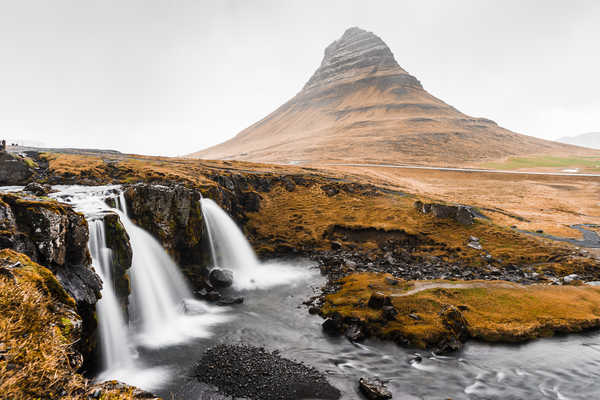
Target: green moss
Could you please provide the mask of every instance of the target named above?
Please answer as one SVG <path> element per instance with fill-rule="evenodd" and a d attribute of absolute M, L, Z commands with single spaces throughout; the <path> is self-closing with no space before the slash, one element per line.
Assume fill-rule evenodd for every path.
<path fill-rule="evenodd" d="M 28 157 L 24 157 L 24 161 L 27 165 L 29 167 L 35 169 L 39 168 L 39 165 L 34 161 L 30 158 Z"/>
<path fill-rule="evenodd" d="M 9 249 L 0 250 L 0 257 L 7 259 L 12 263 L 20 262 L 21 266 L 15 269 L 15 273 L 20 276 L 23 276 L 37 285 L 39 289 L 49 293 L 52 297 L 66 305 L 75 307 L 76 303 L 74 299 L 68 294 L 50 270 L 34 262 L 27 256 Z"/>
<path fill-rule="evenodd" d="M 69 336 L 73 328 L 73 325 L 71 320 L 65 317 L 63 317 L 61 318 L 62 328 L 62 332 L 64 336 Z"/>

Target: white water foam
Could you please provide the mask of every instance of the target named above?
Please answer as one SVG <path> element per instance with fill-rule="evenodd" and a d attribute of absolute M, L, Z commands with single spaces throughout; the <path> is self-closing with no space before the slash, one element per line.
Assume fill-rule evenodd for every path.
<path fill-rule="evenodd" d="M 241 230 L 226 212 L 222 209 L 211 199 L 201 199 L 202 207 L 211 247 L 214 267 L 229 269 L 234 273 L 233 288 L 237 290 L 245 290 L 264 289 L 285 284 L 292 284 L 306 280 L 312 274 L 307 269 L 279 262 L 260 263 L 251 246 Z"/>

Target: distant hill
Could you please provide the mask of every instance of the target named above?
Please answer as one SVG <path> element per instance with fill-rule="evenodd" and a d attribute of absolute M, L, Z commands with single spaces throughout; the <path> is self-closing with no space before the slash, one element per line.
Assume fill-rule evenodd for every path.
<path fill-rule="evenodd" d="M 488 119 L 470 117 L 428 93 L 416 78 L 400 67 L 388 46 L 376 35 L 358 28 L 349 28 L 342 37 L 327 46 L 321 65 L 297 95 L 262 120 L 249 127 L 230 140 L 205 150 L 194 153 L 189 156 L 207 159 L 232 159 L 265 162 L 373 162 L 454 165 L 498 159 L 518 155 L 559 153 L 566 154 L 581 152 L 582 149 L 515 133 L 505 129 Z"/>
<path fill-rule="evenodd" d="M 596 149 L 600 149 L 600 132 L 589 132 L 591 133 L 586 133 L 575 136 L 569 137 L 563 137 L 556 140 L 559 142 L 574 145 Z"/>

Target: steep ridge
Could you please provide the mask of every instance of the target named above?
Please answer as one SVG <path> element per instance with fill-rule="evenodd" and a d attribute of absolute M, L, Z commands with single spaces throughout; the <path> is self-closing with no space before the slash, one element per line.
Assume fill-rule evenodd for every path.
<path fill-rule="evenodd" d="M 388 46 L 375 34 L 355 27 L 347 30 L 342 37 L 327 47 L 321 65 L 298 94 L 265 118 L 246 129 L 230 140 L 189 156 L 206 159 L 231 159 L 268 162 L 328 162 L 335 161 L 358 162 L 405 162 L 444 165 L 456 165 L 517 155 L 549 153 L 576 153 L 584 150 L 515 133 L 500 127 L 493 121 L 483 118 L 472 118 L 426 92 L 419 81 L 399 66 Z"/>

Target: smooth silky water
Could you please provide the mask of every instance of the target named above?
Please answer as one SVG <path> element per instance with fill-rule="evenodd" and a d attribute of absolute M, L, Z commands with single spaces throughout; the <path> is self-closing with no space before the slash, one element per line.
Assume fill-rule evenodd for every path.
<path fill-rule="evenodd" d="M 312 365 L 325 373 L 332 384 L 339 388 L 347 399 L 358 399 L 357 381 L 360 376 L 377 376 L 386 380 L 396 399 L 592 399 L 600 397 L 600 333 L 591 333 L 544 339 L 521 345 L 492 345 L 472 342 L 466 345 L 463 351 L 449 356 L 435 356 L 426 352 L 401 348 L 391 343 L 369 340 L 361 344 L 352 344 L 342 337 L 330 338 L 321 333 L 321 317 L 309 315 L 302 303 L 326 282 L 311 261 L 276 261 L 264 264 L 249 256 L 247 243 L 238 247 L 241 232 L 223 211 L 211 201 L 203 200 L 205 215 L 213 241 L 213 260 L 216 265 L 233 270 L 238 281 L 229 293 L 244 295 L 245 303 L 232 307 L 223 307 L 220 312 L 228 317 L 218 323 L 206 322 L 210 327 L 196 326 L 201 330 L 209 329 L 210 334 L 184 335 L 185 340 L 174 340 L 167 346 L 147 346 L 133 337 L 130 342 L 137 350 L 135 361 L 138 372 L 153 371 L 155 380 L 136 379 L 135 374 L 123 377 L 124 381 L 151 390 L 167 399 L 214 399 L 223 398 L 193 378 L 193 365 L 209 347 L 219 343 L 244 343 L 281 351 L 281 355 Z M 415 352 L 422 356 L 422 362 L 413 362 Z M 208 310 L 212 307 L 199 302 Z M 236 244 L 227 241 L 231 236 Z M 177 324 L 177 317 L 169 322 Z"/>

